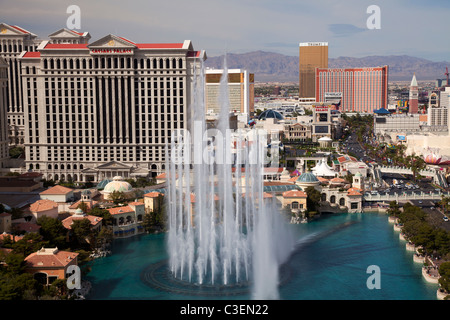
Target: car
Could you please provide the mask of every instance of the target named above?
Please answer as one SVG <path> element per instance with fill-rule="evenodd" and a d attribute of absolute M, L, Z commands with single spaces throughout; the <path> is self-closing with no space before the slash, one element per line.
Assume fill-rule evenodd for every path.
<path fill-rule="evenodd" d="M 444 216 L 443 219 L 445 222 L 449 222 L 447 221 L 449 220 L 447 216 Z"/>

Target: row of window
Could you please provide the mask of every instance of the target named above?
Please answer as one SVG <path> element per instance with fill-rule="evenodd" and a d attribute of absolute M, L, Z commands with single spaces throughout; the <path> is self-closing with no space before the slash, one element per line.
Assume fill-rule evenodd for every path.
<path fill-rule="evenodd" d="M 80 70 L 93 69 L 132 69 L 130 68 L 139 69 L 184 69 L 184 60 L 181 58 L 141 58 L 141 59 L 126 57 L 96 57 L 94 58 L 66 59 L 62 58 L 46 59 L 42 59 L 43 67 L 45 69 L 60 69 L 71 70 L 76 69 Z"/>

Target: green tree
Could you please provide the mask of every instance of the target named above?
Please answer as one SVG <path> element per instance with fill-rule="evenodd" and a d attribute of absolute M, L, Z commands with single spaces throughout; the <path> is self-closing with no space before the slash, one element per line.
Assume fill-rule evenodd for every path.
<path fill-rule="evenodd" d="M 17 158 L 22 154 L 24 153 L 24 149 L 21 147 L 14 147 L 9 150 L 9 154 L 11 158 Z"/>
<path fill-rule="evenodd" d="M 107 209 L 103 209 L 98 207 L 93 207 L 89 214 L 94 216 L 101 217 L 102 219 L 102 224 L 105 226 L 111 225 L 112 223 L 112 217 L 110 213 Z"/>
<path fill-rule="evenodd" d="M 450 293 L 450 262 L 442 262 L 439 268 L 440 279 L 439 277 L 439 283 L 444 290 L 448 293 Z"/>
<path fill-rule="evenodd" d="M 74 220 L 72 225 L 71 226 L 72 233 L 76 242 L 81 245 L 85 243 L 92 243 L 93 233 L 91 229 L 91 224 L 90 220 L 86 218 L 87 219 L 82 219 Z"/>
<path fill-rule="evenodd" d="M 124 192 L 115 190 L 109 195 L 109 199 L 115 203 L 116 205 L 122 202 L 126 199 Z"/>
<path fill-rule="evenodd" d="M 54 247 L 63 248 L 67 247 L 66 242 L 67 229 L 63 226 L 61 221 L 56 218 L 45 216 L 43 216 L 37 219 L 37 224 L 40 225 L 40 233 L 46 241 L 48 241 L 50 246 Z"/>
<path fill-rule="evenodd" d="M 313 187 L 307 187 L 305 191 L 307 195 L 307 210 L 306 212 L 308 216 L 312 216 L 312 215 L 316 214 L 319 206 L 319 202 L 321 201 L 321 194 L 318 190 Z"/>
<path fill-rule="evenodd" d="M 442 195 L 441 197 L 441 201 L 440 199 L 439 204 L 443 210 L 445 215 L 448 215 L 449 212 L 450 196 L 446 196 Z"/>
<path fill-rule="evenodd" d="M 102 247 L 102 246 L 112 242 L 113 238 L 113 232 L 111 228 L 109 227 L 103 227 L 99 232 L 96 238 L 96 246 L 98 247 Z"/>
<path fill-rule="evenodd" d="M 394 200 L 389 203 L 389 208 L 387 210 L 387 214 L 391 215 L 389 216 L 397 217 L 399 216 L 401 212 L 399 208 L 398 203 Z"/>
<path fill-rule="evenodd" d="M 14 253 L 21 254 L 24 258 L 31 254 L 32 253 L 37 251 L 43 247 L 45 247 L 48 245 L 48 241 L 43 240 L 41 235 L 37 233 L 27 233 L 23 238 L 13 244 L 11 248 L 12 248 Z"/>
<path fill-rule="evenodd" d="M 413 154 L 411 155 L 406 157 L 406 164 L 411 170 L 413 174 L 413 180 L 416 181 L 416 177 L 417 177 L 419 172 L 424 169 L 426 168 L 426 164 L 424 160 L 420 157 Z"/>
<path fill-rule="evenodd" d="M 33 279 L 33 275 L 28 273 L 23 273 L 21 274 L 8 274 L 0 276 L 0 300 L 23 300 L 26 294 L 28 299 L 36 294 L 38 287 L 37 280 Z"/>
<path fill-rule="evenodd" d="M 83 201 L 82 201 L 78 204 L 77 209 L 81 209 L 84 213 L 88 213 L 89 209 L 88 204 Z"/>

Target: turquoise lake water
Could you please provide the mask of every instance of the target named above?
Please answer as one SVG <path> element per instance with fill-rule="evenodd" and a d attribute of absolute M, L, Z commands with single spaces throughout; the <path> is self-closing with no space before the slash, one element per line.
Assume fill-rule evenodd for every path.
<path fill-rule="evenodd" d="M 424 300 L 436 300 L 437 285 L 427 283 L 421 274 L 421 264 L 413 262 L 413 253 L 405 249 L 406 242 L 399 239 L 399 233 L 394 231 L 385 214 L 365 213 L 363 214 L 347 214 L 325 215 L 316 221 L 305 224 L 290 225 L 298 240 L 298 246 L 282 270 L 289 275 L 279 289 L 279 294 L 281 300 Z M 93 300 L 111 300 L 118 299 L 127 300 L 236 299 L 244 300 L 252 298 L 249 293 L 221 297 L 182 294 L 156 289 L 141 280 L 142 272 L 150 266 L 167 259 L 165 244 L 165 234 L 147 234 L 132 238 L 115 240 L 112 247 L 113 254 L 107 257 L 97 259 L 90 263 L 91 270 L 86 277 L 92 284 L 93 289 L 87 298 Z M 367 272 L 368 267 L 374 265 L 380 268 L 380 289 L 368 289 L 366 280 L 373 275 Z"/>

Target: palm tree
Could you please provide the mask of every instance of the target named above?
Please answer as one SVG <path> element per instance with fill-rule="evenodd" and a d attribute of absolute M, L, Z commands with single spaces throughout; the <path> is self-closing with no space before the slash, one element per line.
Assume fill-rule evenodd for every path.
<path fill-rule="evenodd" d="M 413 174 L 413 180 L 416 181 L 416 179 L 417 173 L 426 168 L 426 164 L 424 160 L 420 157 L 416 155 L 413 152 L 413 154 L 409 156 L 406 158 L 410 168 Z"/>

